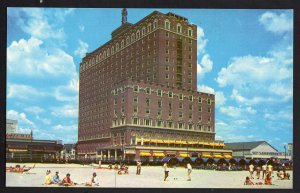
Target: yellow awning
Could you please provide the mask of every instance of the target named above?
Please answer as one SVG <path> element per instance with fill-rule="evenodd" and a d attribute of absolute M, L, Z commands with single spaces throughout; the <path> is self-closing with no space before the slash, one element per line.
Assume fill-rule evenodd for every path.
<path fill-rule="evenodd" d="M 203 145 L 211 145 L 208 143 L 203 143 Z"/>
<path fill-rule="evenodd" d="M 157 143 L 163 143 L 163 140 L 157 140 Z"/>
<path fill-rule="evenodd" d="M 144 139 L 143 142 L 150 142 L 150 139 Z"/>
<path fill-rule="evenodd" d="M 225 144 L 218 144 L 221 146 L 225 146 Z"/>
<path fill-rule="evenodd" d="M 185 153 L 180 153 L 180 155 L 178 156 L 183 157 L 189 157 L 189 154 Z"/>
<path fill-rule="evenodd" d="M 140 152 L 140 156 L 150 156 L 152 155 L 148 152 Z"/>
<path fill-rule="evenodd" d="M 141 139 L 136 139 L 137 142 L 141 142 Z"/>
<path fill-rule="evenodd" d="M 153 153 L 153 156 L 160 157 L 164 157 L 165 156 L 164 153 Z"/>
<path fill-rule="evenodd" d="M 219 158 L 223 158 L 223 156 L 221 155 L 215 155 L 212 157 Z"/>
<path fill-rule="evenodd" d="M 202 157 L 208 158 L 212 158 L 213 157 L 209 154 L 203 154 Z"/>
<path fill-rule="evenodd" d="M 231 159 L 233 157 L 230 155 L 224 155 L 224 159 L 225 158 Z"/>
<path fill-rule="evenodd" d="M 173 143 L 174 145 L 175 141 L 176 140 L 170 140 L 167 142 L 172 143 Z"/>
<path fill-rule="evenodd" d="M 27 149 L 9 149 L 9 152 L 27 152 Z"/>
<path fill-rule="evenodd" d="M 152 139 L 151 138 L 151 143 L 157 143 L 158 140 Z"/>

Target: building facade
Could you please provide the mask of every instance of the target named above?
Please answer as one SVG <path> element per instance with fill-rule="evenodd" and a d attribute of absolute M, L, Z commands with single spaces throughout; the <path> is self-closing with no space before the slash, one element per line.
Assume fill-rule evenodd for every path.
<path fill-rule="evenodd" d="M 197 92 L 197 26 L 189 23 L 187 18 L 171 13 L 165 14 L 155 11 L 135 24 L 127 23 L 127 11 L 123 8 L 122 15 L 122 25 L 112 32 L 112 39 L 91 53 L 86 54 L 80 65 L 79 104 L 78 155 L 87 156 L 97 156 L 103 159 L 128 159 L 132 160 L 147 159 L 153 160 L 166 156 L 230 156 L 231 151 L 224 149 L 224 142 L 215 140 L 214 116 L 215 102 L 214 95 Z"/>
<path fill-rule="evenodd" d="M 12 133 L 17 133 L 18 125 L 18 121 L 16 120 L 6 119 L 6 132 L 7 134 Z"/>
<path fill-rule="evenodd" d="M 284 152 L 280 152 L 267 142 L 265 141 L 255 141 L 253 142 L 243 142 L 229 143 L 225 143 L 227 149 L 232 150 L 232 156 L 236 158 L 247 159 L 268 159 L 272 158 L 285 159 L 291 160 L 291 156 L 288 154 Z"/>

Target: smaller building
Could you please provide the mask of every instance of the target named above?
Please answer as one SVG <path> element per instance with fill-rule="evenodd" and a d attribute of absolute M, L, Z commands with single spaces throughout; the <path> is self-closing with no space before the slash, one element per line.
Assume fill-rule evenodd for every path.
<path fill-rule="evenodd" d="M 13 133 L 17 133 L 18 127 L 18 121 L 16 120 L 6 119 L 6 133 L 8 134 Z"/>
<path fill-rule="evenodd" d="M 63 150 L 61 151 L 61 155 L 62 157 L 61 158 L 65 160 L 75 160 L 76 158 L 76 144 L 64 144 L 63 146 Z"/>
<path fill-rule="evenodd" d="M 63 147 L 61 140 L 41 140 L 33 139 L 32 131 L 30 134 L 12 133 L 6 135 L 6 161 L 9 162 L 55 162 L 59 159 L 61 151 Z"/>
<path fill-rule="evenodd" d="M 232 150 L 232 154 L 234 158 L 249 159 L 267 159 L 274 158 L 283 159 L 287 159 L 291 160 L 291 156 L 290 155 L 285 153 L 286 152 L 280 152 L 266 141 L 256 141 L 252 142 L 245 142 L 225 143 L 226 150 L 227 149 Z"/>

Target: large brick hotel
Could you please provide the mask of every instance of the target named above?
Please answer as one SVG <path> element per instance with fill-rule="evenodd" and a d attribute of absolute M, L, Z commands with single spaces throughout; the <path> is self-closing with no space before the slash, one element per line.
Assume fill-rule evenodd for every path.
<path fill-rule="evenodd" d="M 79 122 L 77 147 L 79 156 L 97 157 L 106 160 L 156 160 L 166 156 L 185 157 L 203 157 L 230 158 L 232 151 L 224 149 L 224 142 L 215 140 L 215 100 L 214 95 L 197 91 L 197 26 L 189 23 L 187 18 L 171 13 L 164 14 L 156 10 L 135 24 L 127 22 L 127 10 L 123 8 L 121 26 L 113 31 L 111 40 L 84 57 L 80 65 Z"/>

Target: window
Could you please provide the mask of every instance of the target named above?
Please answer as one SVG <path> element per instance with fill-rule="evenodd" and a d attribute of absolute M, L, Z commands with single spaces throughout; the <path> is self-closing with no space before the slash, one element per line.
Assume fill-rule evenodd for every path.
<path fill-rule="evenodd" d="M 208 113 L 211 113 L 211 108 L 208 107 Z"/>
<path fill-rule="evenodd" d="M 146 90 L 146 94 L 151 94 L 151 88 L 147 87 Z"/>
<path fill-rule="evenodd" d="M 162 110 L 159 109 L 157 113 L 158 117 L 159 116 L 162 114 Z"/>
<path fill-rule="evenodd" d="M 202 99 L 199 95 L 198 102 L 201 103 L 202 103 Z"/>
<path fill-rule="evenodd" d="M 149 108 L 150 104 L 150 99 L 148 98 L 146 98 L 146 104 Z"/>
<path fill-rule="evenodd" d="M 137 125 L 138 123 L 138 118 L 133 118 L 133 124 Z"/>
<path fill-rule="evenodd" d="M 118 104 L 117 103 L 117 99 L 115 97 L 114 101 L 114 105 Z"/>
<path fill-rule="evenodd" d="M 199 112 L 202 112 L 202 106 L 199 106 L 198 109 Z"/>
<path fill-rule="evenodd" d="M 156 29 L 157 27 L 157 19 L 155 19 L 153 23 L 153 29 Z"/>
<path fill-rule="evenodd" d="M 165 70 L 168 71 L 169 71 L 169 67 L 170 66 L 166 65 Z"/>
<path fill-rule="evenodd" d="M 189 104 L 189 110 L 193 110 L 193 105 L 191 104 Z"/>
<path fill-rule="evenodd" d="M 136 85 L 134 87 L 134 92 L 139 92 L 139 87 L 140 86 Z"/>
<path fill-rule="evenodd" d="M 163 125 L 163 121 L 159 120 L 157 122 L 157 126 L 160 127 L 164 126 Z"/>
<path fill-rule="evenodd" d="M 173 98 L 173 92 L 169 91 L 168 93 L 168 97 L 171 98 Z"/>
<path fill-rule="evenodd" d="M 150 33 L 151 29 L 151 23 L 149 23 L 147 27 L 147 33 Z"/>
<path fill-rule="evenodd" d="M 169 75 L 167 73 L 165 76 L 165 79 L 169 79 Z"/>
<path fill-rule="evenodd" d="M 193 96 L 191 95 L 190 94 L 189 99 L 192 103 L 193 99 Z"/>
<path fill-rule="evenodd" d="M 146 31 L 146 28 L 144 26 L 142 29 L 142 36 L 144 36 Z"/>
<path fill-rule="evenodd" d="M 137 113 L 138 111 L 138 106 L 134 106 L 134 111 L 132 112 Z"/>
<path fill-rule="evenodd" d="M 130 40 L 129 36 L 127 36 L 126 41 L 126 45 L 129 45 L 130 44 Z"/>
<path fill-rule="evenodd" d="M 182 28 L 181 24 L 178 23 L 177 26 L 177 31 L 178 33 L 182 33 Z"/>
<path fill-rule="evenodd" d="M 121 112 L 124 113 L 125 111 L 125 107 L 123 105 L 121 108 Z"/>
<path fill-rule="evenodd" d="M 181 103 L 179 103 L 179 109 L 182 109 L 183 108 L 183 104 Z"/>
<path fill-rule="evenodd" d="M 135 35 L 136 34 L 132 33 L 131 38 L 131 42 L 134 42 L 135 40 Z"/>
<path fill-rule="evenodd" d="M 172 121 L 168 121 L 168 126 L 169 128 L 173 128 L 173 122 Z"/>
<path fill-rule="evenodd" d="M 139 39 L 140 37 L 140 32 L 141 31 L 137 30 L 136 35 L 136 39 Z"/>
<path fill-rule="evenodd" d="M 192 37 L 193 35 L 193 31 L 190 27 L 188 30 L 188 36 Z"/>
<path fill-rule="evenodd" d="M 162 100 L 158 100 L 158 108 L 162 108 Z"/>
<path fill-rule="evenodd" d="M 179 129 L 183 129 L 184 123 L 178 123 L 178 127 Z"/>
<path fill-rule="evenodd" d="M 183 100 L 183 94 L 179 94 L 179 100 Z"/>
<path fill-rule="evenodd" d="M 161 98 L 162 94 L 162 90 L 157 90 L 157 96 L 160 96 Z"/>
<path fill-rule="evenodd" d="M 149 126 L 150 126 L 150 120 L 149 119 L 145 119 L 144 121 L 144 125 Z"/>
<path fill-rule="evenodd" d="M 137 104 L 138 100 L 138 96 L 134 96 L 134 102 L 136 102 Z"/>
<path fill-rule="evenodd" d="M 189 124 L 188 127 L 189 130 L 193 129 L 193 124 Z"/>
<path fill-rule="evenodd" d="M 183 113 L 181 112 L 179 112 L 179 118 L 183 118 Z"/>
<path fill-rule="evenodd" d="M 121 48 L 124 48 L 124 38 L 121 42 Z"/>
<path fill-rule="evenodd" d="M 148 108 L 146 108 L 146 114 L 150 114 L 150 109 Z"/>
<path fill-rule="evenodd" d="M 125 97 L 123 95 L 122 98 L 121 102 L 124 103 L 125 101 Z"/>
<path fill-rule="evenodd" d="M 170 24 L 169 20 L 165 20 L 165 28 L 169 30 L 170 28 Z"/>
<path fill-rule="evenodd" d="M 211 126 L 207 126 L 207 131 L 211 131 Z"/>
<path fill-rule="evenodd" d="M 167 56 L 166 58 L 166 62 L 169 62 L 169 58 Z"/>
<path fill-rule="evenodd" d="M 201 131 L 202 129 L 202 125 L 198 124 L 197 126 L 197 130 Z"/>
<path fill-rule="evenodd" d="M 207 101 L 207 105 L 208 103 L 210 106 L 211 102 L 211 99 L 208 99 Z"/>
<path fill-rule="evenodd" d="M 169 113 L 169 117 L 173 116 L 172 115 L 172 111 L 170 109 Z"/>
<path fill-rule="evenodd" d="M 166 49 L 166 54 L 169 54 L 169 49 Z"/>
<path fill-rule="evenodd" d="M 166 46 L 169 46 L 169 42 L 170 41 L 166 40 Z"/>
<path fill-rule="evenodd" d="M 169 109 L 172 109 L 172 102 L 169 102 Z"/>
<path fill-rule="evenodd" d="M 192 119 L 192 113 L 189 114 L 189 119 Z"/>

